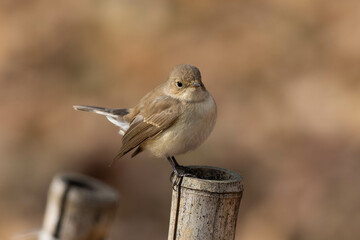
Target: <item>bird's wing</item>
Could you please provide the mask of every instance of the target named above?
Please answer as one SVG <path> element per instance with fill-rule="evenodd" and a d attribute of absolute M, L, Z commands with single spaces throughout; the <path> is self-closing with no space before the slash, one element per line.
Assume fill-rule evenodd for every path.
<path fill-rule="evenodd" d="M 178 119 L 180 112 L 181 105 L 178 101 L 174 101 L 169 99 L 155 101 L 150 104 L 142 111 L 137 115 L 131 123 L 129 128 L 123 137 L 122 142 L 122 147 L 120 151 L 114 159 L 113 162 L 121 157 L 133 149 L 137 147 L 145 141 L 150 138 L 161 132 L 171 126 Z"/>

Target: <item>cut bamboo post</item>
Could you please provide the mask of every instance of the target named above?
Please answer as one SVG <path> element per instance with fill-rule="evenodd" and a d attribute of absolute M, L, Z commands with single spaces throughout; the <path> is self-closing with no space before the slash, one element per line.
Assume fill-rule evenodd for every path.
<path fill-rule="evenodd" d="M 172 194 L 172 198 L 169 229 L 168 240 L 196 240 L 200 239 L 205 240 L 211 239 L 232 240 L 235 238 L 235 232 L 238 212 L 243 191 L 242 177 L 237 173 L 222 168 L 203 166 L 190 166 L 191 173 L 196 177 L 183 177 L 174 188 Z"/>
<path fill-rule="evenodd" d="M 48 195 L 47 205 L 44 218 L 43 227 L 39 237 L 40 240 L 52 240 L 56 239 L 63 240 L 101 240 L 106 239 L 107 234 L 111 224 L 115 216 L 118 200 L 118 193 L 107 185 L 93 178 L 79 174 L 69 173 L 63 173 L 54 177 L 49 190 Z"/>

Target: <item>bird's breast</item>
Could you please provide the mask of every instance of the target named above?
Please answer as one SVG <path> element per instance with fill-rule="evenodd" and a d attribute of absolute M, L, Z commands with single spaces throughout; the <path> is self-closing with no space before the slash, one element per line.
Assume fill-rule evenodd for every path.
<path fill-rule="evenodd" d="M 149 140 L 144 147 L 149 150 L 155 155 L 160 157 L 178 155 L 197 148 L 210 134 L 215 124 L 217 112 L 216 111 L 216 105 L 212 97 L 210 95 L 206 100 L 199 102 L 187 102 L 183 104 L 183 110 L 176 123 L 152 139 Z"/>

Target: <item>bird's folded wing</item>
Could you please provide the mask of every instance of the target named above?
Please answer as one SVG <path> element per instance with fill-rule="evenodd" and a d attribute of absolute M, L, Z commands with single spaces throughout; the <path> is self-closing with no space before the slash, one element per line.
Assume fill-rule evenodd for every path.
<path fill-rule="evenodd" d="M 170 108 L 165 109 L 158 113 L 155 113 L 147 117 L 145 117 L 140 114 L 135 117 L 131 124 L 129 129 L 128 129 L 123 137 L 122 143 L 123 143 L 122 147 L 120 151 L 115 158 L 113 162 L 127 153 L 138 146 L 149 138 L 150 138 L 161 132 L 171 126 L 176 121 L 179 116 L 179 112 L 173 108 L 169 107 Z"/>

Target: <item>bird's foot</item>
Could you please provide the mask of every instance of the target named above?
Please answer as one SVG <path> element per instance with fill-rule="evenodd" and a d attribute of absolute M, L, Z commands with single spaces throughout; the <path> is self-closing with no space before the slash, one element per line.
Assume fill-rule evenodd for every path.
<path fill-rule="evenodd" d="M 183 177 L 191 177 L 196 178 L 197 176 L 193 174 L 192 169 L 184 166 L 177 166 L 171 174 L 170 177 L 170 182 L 172 183 L 172 187 L 176 192 L 176 187 L 177 189 L 180 185 Z"/>

